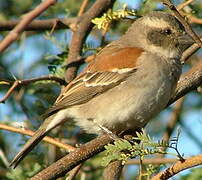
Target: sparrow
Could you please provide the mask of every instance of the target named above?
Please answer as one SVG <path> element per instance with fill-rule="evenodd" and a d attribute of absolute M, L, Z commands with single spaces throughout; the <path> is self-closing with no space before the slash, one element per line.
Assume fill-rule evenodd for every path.
<path fill-rule="evenodd" d="M 182 66 L 180 60 L 183 51 L 193 44 L 193 40 L 185 31 L 183 26 L 172 14 L 156 11 L 137 19 L 120 39 L 114 41 L 102 49 L 88 65 L 81 74 L 77 76 L 74 80 L 67 85 L 61 93 L 54 104 L 45 114 L 45 119 L 43 123 L 40 127 L 24 146 L 20 152 L 15 157 L 9 165 L 15 168 L 22 159 L 55 127 L 71 120 L 75 121 L 77 125 L 84 129 L 88 133 L 101 134 L 109 131 L 115 134 L 144 127 L 148 122 L 152 118 L 165 108 L 174 91 L 181 72 Z"/>

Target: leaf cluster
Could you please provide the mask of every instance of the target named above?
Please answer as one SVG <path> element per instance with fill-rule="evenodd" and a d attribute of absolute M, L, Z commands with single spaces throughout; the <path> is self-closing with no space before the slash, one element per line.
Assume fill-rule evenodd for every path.
<path fill-rule="evenodd" d="M 92 20 L 92 23 L 94 23 L 98 29 L 102 29 L 106 31 L 108 28 L 111 22 L 115 20 L 119 20 L 125 18 L 129 16 L 135 16 L 135 14 L 136 14 L 134 10 L 129 9 L 125 3 L 123 6 L 123 9 L 118 10 L 114 11 L 111 9 L 108 10 L 106 14 L 105 12 L 102 17 L 96 18 Z"/>
<path fill-rule="evenodd" d="M 177 154 L 177 156 L 181 159 L 183 159 L 179 152 L 177 148 L 177 144 L 179 136 L 179 135 L 171 140 L 170 142 L 168 141 L 161 140 L 157 141 L 154 141 L 148 134 L 147 135 L 143 129 L 142 132 L 136 132 L 136 137 L 133 137 L 132 141 L 130 141 L 123 139 L 119 139 L 112 144 L 109 144 L 105 146 L 105 156 L 102 163 L 104 165 L 106 165 L 112 161 L 117 160 L 121 160 L 123 164 L 129 159 L 131 158 L 138 157 L 142 160 L 145 156 L 149 155 L 158 154 L 169 154 L 163 149 L 170 148 L 176 150 Z M 176 154 L 171 154 L 174 155 Z"/>

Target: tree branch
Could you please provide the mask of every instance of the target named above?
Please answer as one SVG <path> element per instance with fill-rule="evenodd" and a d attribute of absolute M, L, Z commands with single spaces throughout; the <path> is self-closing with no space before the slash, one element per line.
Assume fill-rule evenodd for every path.
<path fill-rule="evenodd" d="M 33 177 L 29 179 L 31 180 L 46 180 L 55 179 L 63 176 L 69 171 L 81 163 L 100 152 L 104 150 L 104 146 L 109 143 L 113 142 L 113 141 L 109 135 L 102 135 L 83 145 L 79 148 L 78 148 L 74 151 L 70 153 L 66 156 L 62 158 L 48 167 L 37 174 Z"/>
<path fill-rule="evenodd" d="M 103 180 L 119 180 L 121 176 L 121 173 L 124 166 L 123 167 L 122 161 L 118 160 L 115 161 L 112 162 L 111 161 L 105 169 L 103 175 Z"/>
<path fill-rule="evenodd" d="M 181 57 L 180 61 L 183 63 L 189 59 L 189 57 L 191 57 L 196 51 L 200 49 L 200 46 L 196 43 L 193 44 L 193 45 L 184 51 Z"/>
<path fill-rule="evenodd" d="M 52 5 L 54 5 L 56 2 L 56 0 L 44 0 L 36 8 L 25 15 L 23 17 L 19 24 L 11 31 L 9 33 L 1 42 L 0 45 L 0 53 L 1 53 L 13 42 L 18 38 L 21 32 L 23 32 L 26 26 L 31 23 L 31 21 L 42 13 Z"/>
<path fill-rule="evenodd" d="M 81 16 L 84 12 L 89 2 L 89 0 L 83 0 L 83 1 L 79 10 L 78 15 L 79 16 Z"/>
<path fill-rule="evenodd" d="M 190 16 L 188 17 L 189 19 L 190 24 L 191 23 L 202 24 L 202 19 L 198 18 L 194 16 Z"/>
<path fill-rule="evenodd" d="M 76 23 L 77 19 L 78 18 L 63 18 L 65 19 L 59 18 L 54 18 L 56 19 L 40 20 L 34 20 L 24 27 L 23 31 L 36 31 L 51 30 L 55 24 L 54 30 L 55 29 L 62 29 L 71 28 Z M 6 31 L 11 30 L 22 20 L 10 20 L 12 21 L 0 22 L 0 31 Z"/>
<path fill-rule="evenodd" d="M 173 158 L 146 158 L 142 160 L 142 164 L 161 164 L 174 163 L 180 160 Z M 128 160 L 125 165 L 127 165 L 140 164 L 140 160 L 138 159 L 130 159 L 132 160 Z"/>
<path fill-rule="evenodd" d="M 190 4 L 194 1 L 196 0 L 188 0 L 186 1 L 185 1 L 177 6 L 177 10 L 179 11 L 185 7 Z"/>
<path fill-rule="evenodd" d="M 79 164 L 79 165 L 72 169 L 68 174 L 67 180 L 74 180 L 76 175 L 77 175 L 83 164 Z"/>
<path fill-rule="evenodd" d="M 62 85 L 66 85 L 66 82 L 62 79 L 58 77 L 50 75 L 46 76 L 35 78 L 24 80 L 17 80 L 13 82 L 4 81 L 2 82 L 7 82 L 7 84 L 9 84 L 13 83 L 11 87 L 9 89 L 5 95 L 1 100 L 0 98 L 0 103 L 4 103 L 9 97 L 17 87 L 29 85 L 31 83 L 44 80 L 49 80 L 57 82 Z"/>
<path fill-rule="evenodd" d="M 76 148 L 70 145 L 62 143 L 59 141 L 53 138 L 46 136 L 47 137 L 43 138 L 43 142 L 44 141 L 50 144 L 51 144 L 60 148 L 62 148 L 68 151 L 69 152 L 74 151 Z M 25 135 L 32 136 L 34 135 L 34 132 L 30 130 L 26 129 L 23 129 L 10 126 L 0 123 L 0 129 L 2 129 L 8 131 L 17 133 Z"/>
<path fill-rule="evenodd" d="M 202 164 L 202 155 L 198 155 L 187 159 L 186 158 L 184 162 L 179 161 L 175 163 L 175 164 L 168 168 L 164 171 L 159 173 L 155 176 L 150 179 L 153 180 L 166 180 L 171 177 L 172 177 L 178 173 L 186 169 L 190 169 L 189 168 L 197 166 Z"/>

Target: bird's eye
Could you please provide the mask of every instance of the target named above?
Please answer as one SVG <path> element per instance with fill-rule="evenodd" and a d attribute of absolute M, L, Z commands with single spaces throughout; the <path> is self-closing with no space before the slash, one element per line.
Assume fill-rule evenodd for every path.
<path fill-rule="evenodd" d="M 173 34 L 172 33 L 171 29 L 166 29 L 162 32 L 167 35 Z"/>

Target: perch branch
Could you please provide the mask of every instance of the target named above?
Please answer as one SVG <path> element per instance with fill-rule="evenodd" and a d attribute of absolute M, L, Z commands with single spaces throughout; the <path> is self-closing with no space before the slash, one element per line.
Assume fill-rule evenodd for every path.
<path fill-rule="evenodd" d="M 35 177 L 30 178 L 30 180 L 46 180 L 55 179 L 63 176 L 69 171 L 81 163 L 100 152 L 104 150 L 104 146 L 109 143 L 113 142 L 113 141 L 109 135 L 102 135 L 83 145 L 78 148 L 74 151 L 70 153 L 51 165 L 34 176 Z"/>

